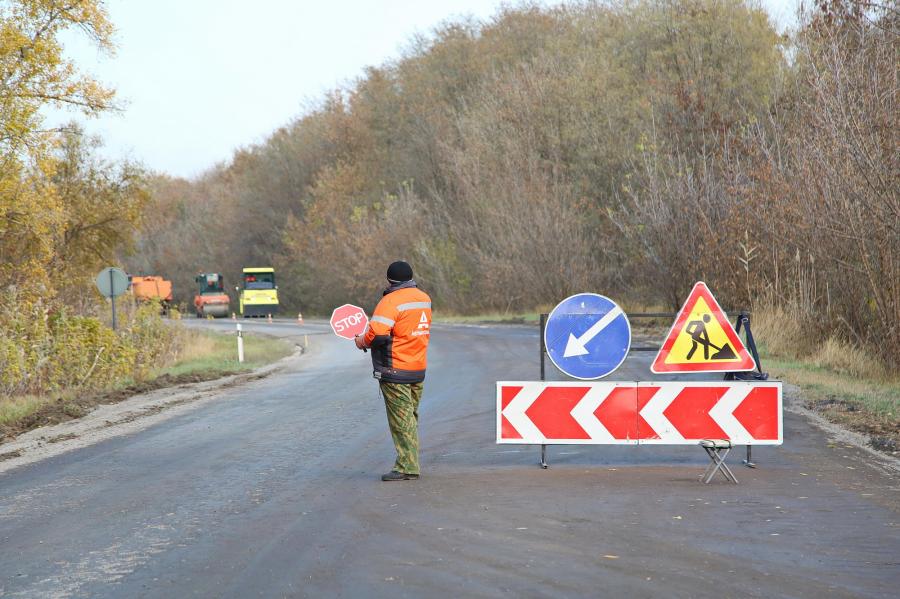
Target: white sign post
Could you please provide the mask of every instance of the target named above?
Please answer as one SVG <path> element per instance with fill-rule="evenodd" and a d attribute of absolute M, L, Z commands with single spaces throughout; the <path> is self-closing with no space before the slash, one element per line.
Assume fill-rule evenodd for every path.
<path fill-rule="evenodd" d="M 242 336 L 242 326 L 239 322 L 236 326 L 237 332 L 237 341 L 238 359 L 239 363 L 243 363 L 244 361 L 243 339 Z"/>

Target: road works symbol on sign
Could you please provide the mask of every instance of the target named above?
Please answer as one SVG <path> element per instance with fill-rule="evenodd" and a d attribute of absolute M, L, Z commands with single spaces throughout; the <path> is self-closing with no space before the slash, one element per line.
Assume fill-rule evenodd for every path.
<path fill-rule="evenodd" d="M 549 315 L 544 333 L 545 346 L 552 362 L 562 372 L 574 378 L 588 380 L 600 378 L 613 372 L 624 360 L 630 348 L 631 338 L 630 324 L 625 314 L 617 304 L 605 296 L 591 293 L 583 293 L 571 296 L 558 304 Z"/>
<path fill-rule="evenodd" d="M 348 339 L 353 339 L 355 336 L 364 332 L 368 324 L 368 319 L 363 309 L 359 307 L 349 304 L 344 304 L 334 310 L 330 322 L 332 329 L 336 335 Z"/>
<path fill-rule="evenodd" d="M 679 313 L 651 367 L 651 371 L 655 373 L 713 371 L 752 371 L 756 366 L 754 361 L 705 283 L 697 282 Z"/>
<path fill-rule="evenodd" d="M 704 382 L 666 381 L 656 382 L 497 382 L 497 442 L 527 444 L 694 444 L 705 438 L 726 439 L 738 444 L 779 445 L 783 439 L 781 382 L 732 381 Z"/>

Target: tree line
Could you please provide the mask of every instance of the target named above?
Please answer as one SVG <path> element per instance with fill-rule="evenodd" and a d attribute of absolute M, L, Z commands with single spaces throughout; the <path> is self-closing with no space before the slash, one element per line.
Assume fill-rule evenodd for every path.
<path fill-rule="evenodd" d="M 727 305 L 752 309 L 772 305 L 807 323 L 812 339 L 835 335 L 868 348 L 895 365 L 900 357 L 900 226 L 897 79 L 898 36 L 896 8 L 852 0 L 821 0 L 803 14 L 795 31 L 780 35 L 763 9 L 745 0 L 631 0 L 506 7 L 488 22 L 461 20 L 445 23 L 426 36 L 413 38 L 398 59 L 370 69 L 349 87 L 331 92 L 314 108 L 194 181 L 160 178 L 154 181 L 155 220 L 140 237 L 140 268 L 173 275 L 186 290 L 195 271 L 218 269 L 234 279 L 244 265 L 275 265 L 283 297 L 292 308 L 322 313 L 347 300 L 370 305 L 380 289 L 385 263 L 401 257 L 410 261 L 440 310 L 459 312 L 526 310 L 549 305 L 574 292 L 593 289 L 630 301 L 678 306 L 695 280 L 705 279 Z"/>
<path fill-rule="evenodd" d="M 807 344 L 836 337 L 862 347 L 894 367 L 900 363 L 900 152 L 898 148 L 898 13 L 894 6 L 856 0 L 818 0 L 801 15 L 795 30 L 780 35 L 765 12 L 749 0 L 630 0 L 502 7 L 489 21 L 454 20 L 410 41 L 397 59 L 372 67 L 349 86 L 332 91 L 302 115 L 192 181 L 144 173 L 138 165 L 104 162 L 78 128 L 49 132 L 40 125 L 40 106 L 65 103 L 90 113 L 114 108 L 112 93 L 65 61 L 56 34 L 74 26 L 105 49 L 112 29 L 99 1 L 22 0 L 0 3 L 0 285 L 7 303 L 29 298 L 85 312 L 98 302 L 89 278 L 118 255 L 131 271 L 173 278 L 182 301 L 188 301 L 197 271 L 223 272 L 233 284 L 244 266 L 276 266 L 282 302 L 290 309 L 323 314 L 347 300 L 371 307 L 378 294 L 387 262 L 400 258 L 410 261 L 441 312 L 508 312 L 545 307 L 576 291 L 595 290 L 629 303 L 679 305 L 694 281 L 704 279 L 728 307 L 778 310 L 803 322 Z"/>

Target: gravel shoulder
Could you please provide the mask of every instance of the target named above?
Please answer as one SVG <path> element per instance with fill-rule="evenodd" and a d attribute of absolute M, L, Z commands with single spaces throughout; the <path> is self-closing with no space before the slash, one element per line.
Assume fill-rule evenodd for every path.
<path fill-rule="evenodd" d="M 850 445 L 868 454 L 871 458 L 870 465 L 891 476 L 900 476 L 900 459 L 895 452 L 889 453 L 884 452 L 872 446 L 871 439 L 869 435 L 854 431 L 833 422 L 828 419 L 819 412 L 808 408 L 802 398 L 802 390 L 799 386 L 789 383 L 784 383 L 784 409 L 807 419 L 811 424 L 825 433 L 834 444 Z"/>

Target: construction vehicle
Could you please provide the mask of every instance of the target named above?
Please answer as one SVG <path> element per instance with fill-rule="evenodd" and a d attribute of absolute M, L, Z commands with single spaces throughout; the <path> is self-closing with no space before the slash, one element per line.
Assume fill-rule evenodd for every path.
<path fill-rule="evenodd" d="M 230 299 L 224 290 L 224 279 L 220 273 L 202 273 L 194 278 L 199 287 L 193 301 L 195 311 L 197 318 L 212 317 L 227 317 Z"/>
<path fill-rule="evenodd" d="M 160 302 L 162 314 L 167 315 L 173 300 L 173 291 L 172 282 L 160 276 L 150 275 L 132 275 L 130 277 L 132 294 L 137 301 L 150 301 L 154 300 Z"/>
<path fill-rule="evenodd" d="M 275 282 L 275 276 L 274 269 L 270 267 L 243 268 L 242 282 L 244 287 L 235 287 L 239 295 L 239 306 L 241 315 L 245 318 L 250 317 L 264 317 L 275 314 L 278 308 L 277 286 Z"/>

